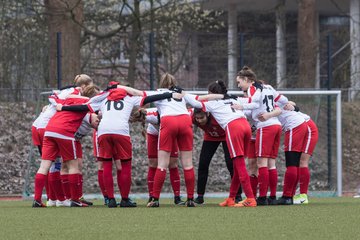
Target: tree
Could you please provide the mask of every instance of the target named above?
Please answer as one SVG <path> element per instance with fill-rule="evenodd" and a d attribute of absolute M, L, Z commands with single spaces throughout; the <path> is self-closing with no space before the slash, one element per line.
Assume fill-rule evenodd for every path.
<path fill-rule="evenodd" d="M 318 21 L 315 7 L 316 1 L 314 0 L 299 0 L 298 21 L 298 41 L 299 63 L 299 69 L 298 80 L 296 84 L 293 84 L 297 87 L 304 88 L 315 88 L 316 72 L 317 57 L 318 49 L 318 41 L 317 37 L 315 21 Z"/>
<path fill-rule="evenodd" d="M 61 54 L 62 78 L 63 85 L 72 84 L 73 80 L 76 75 L 81 73 L 80 64 L 80 48 L 81 28 L 78 23 L 82 24 L 83 18 L 83 4 L 81 0 L 45 0 L 46 14 L 49 32 L 49 40 L 50 44 L 49 49 L 49 60 L 50 64 L 49 73 L 49 79 L 48 86 L 53 87 L 57 86 L 56 82 L 57 70 L 57 32 L 61 32 Z"/>

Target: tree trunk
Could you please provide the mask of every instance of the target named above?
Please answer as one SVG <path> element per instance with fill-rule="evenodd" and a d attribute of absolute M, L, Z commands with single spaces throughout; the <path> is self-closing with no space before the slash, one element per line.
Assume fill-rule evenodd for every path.
<path fill-rule="evenodd" d="M 140 34 L 140 18 L 139 20 L 140 14 L 140 2 L 139 0 L 135 0 L 134 3 L 134 11 L 133 16 L 135 21 L 134 22 L 132 26 L 132 28 L 130 40 L 130 44 L 129 63 L 128 78 L 128 82 L 131 87 L 134 87 L 135 83 L 136 73 L 136 67 L 138 51 L 139 47 L 138 45 L 138 41 Z"/>
<path fill-rule="evenodd" d="M 360 1 L 358 0 L 351 0 L 350 3 L 350 29 L 351 51 L 351 86 L 352 90 L 350 96 L 352 101 L 356 98 L 358 91 L 360 87 L 360 35 Z"/>
<path fill-rule="evenodd" d="M 298 80 L 296 84 L 292 84 L 296 87 L 303 88 L 314 88 L 316 80 L 316 69 L 318 46 L 318 40 L 317 38 L 315 21 L 317 21 L 315 5 L 315 0 L 299 0 L 298 21 L 298 42 L 299 64 L 299 69 Z"/>
<path fill-rule="evenodd" d="M 49 79 L 47 83 L 48 87 L 57 87 L 57 40 L 56 36 L 57 32 L 61 32 L 61 51 L 62 81 L 61 85 L 63 86 L 68 85 L 73 83 L 73 80 L 76 75 L 81 73 L 80 56 L 80 48 L 81 28 L 78 23 L 82 23 L 83 19 L 83 3 L 79 0 L 45 0 L 45 4 L 48 21 L 47 19 L 49 29 L 50 49 L 49 58 L 50 64 Z"/>

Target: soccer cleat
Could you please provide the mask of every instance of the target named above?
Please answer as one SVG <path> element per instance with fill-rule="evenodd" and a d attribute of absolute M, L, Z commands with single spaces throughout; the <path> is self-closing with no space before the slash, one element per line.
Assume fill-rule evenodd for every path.
<path fill-rule="evenodd" d="M 198 205 L 206 204 L 204 202 L 204 197 L 203 196 L 199 196 L 193 201 Z"/>
<path fill-rule="evenodd" d="M 276 196 L 271 196 L 267 198 L 268 205 L 277 205 L 277 203 Z"/>
<path fill-rule="evenodd" d="M 117 204 L 115 198 L 109 198 L 109 201 L 107 205 L 109 208 L 116 208 L 117 206 Z"/>
<path fill-rule="evenodd" d="M 302 204 L 307 204 L 309 203 L 307 194 L 300 194 L 293 197 L 293 204 L 297 204 L 295 205 Z"/>
<path fill-rule="evenodd" d="M 106 205 L 107 206 L 109 202 L 109 198 L 106 196 L 104 196 L 104 205 Z"/>
<path fill-rule="evenodd" d="M 67 199 L 63 201 L 57 200 L 56 203 L 56 207 L 70 207 L 71 205 L 71 201 L 68 199 Z"/>
<path fill-rule="evenodd" d="M 88 207 L 88 205 L 79 201 L 75 201 L 71 200 L 70 208 L 71 207 Z"/>
<path fill-rule="evenodd" d="M 219 202 L 219 206 L 224 207 L 231 207 L 235 205 L 235 199 L 233 198 L 229 198 L 231 197 L 227 198 L 226 197 L 225 201 L 224 201 L 220 203 Z"/>
<path fill-rule="evenodd" d="M 149 195 L 148 203 L 152 201 L 153 199 L 154 201 L 154 198 L 150 196 Z"/>
<path fill-rule="evenodd" d="M 256 199 L 257 205 L 258 206 L 264 206 L 268 205 L 268 202 L 266 197 L 259 197 Z"/>
<path fill-rule="evenodd" d="M 34 200 L 32 206 L 34 208 L 41 208 L 46 207 L 46 205 L 40 202 Z"/>
<path fill-rule="evenodd" d="M 137 207 L 137 203 L 132 201 L 129 197 L 128 199 L 121 199 L 121 201 L 119 205 L 121 206 L 119 207 L 126 207 L 128 208 L 133 207 Z"/>
<path fill-rule="evenodd" d="M 237 204 L 236 204 L 232 207 L 255 207 L 257 206 L 257 202 L 255 198 L 246 198 L 246 199 L 242 201 Z"/>
<path fill-rule="evenodd" d="M 55 207 L 56 206 L 56 202 L 58 201 L 49 199 L 46 203 L 46 206 L 49 207 Z"/>
<path fill-rule="evenodd" d="M 159 200 L 158 200 L 154 198 L 147 204 L 147 207 L 159 207 Z"/>
<path fill-rule="evenodd" d="M 277 205 L 291 205 L 293 204 L 293 200 L 292 197 L 287 197 L 284 196 L 280 197 L 277 201 Z"/>
<path fill-rule="evenodd" d="M 184 206 L 185 204 L 185 203 L 181 198 L 180 196 L 175 196 L 174 199 L 174 203 L 175 205 Z"/>
<path fill-rule="evenodd" d="M 195 207 L 195 203 L 193 199 L 188 199 L 186 202 L 186 206 L 189 207 Z"/>
<path fill-rule="evenodd" d="M 84 197 L 82 197 L 78 200 L 81 200 L 79 201 L 88 205 L 88 206 L 92 206 L 93 204 L 93 203 L 84 199 Z"/>
<path fill-rule="evenodd" d="M 238 203 L 242 201 L 243 200 L 241 196 L 242 195 L 239 195 L 235 197 L 235 203 Z"/>

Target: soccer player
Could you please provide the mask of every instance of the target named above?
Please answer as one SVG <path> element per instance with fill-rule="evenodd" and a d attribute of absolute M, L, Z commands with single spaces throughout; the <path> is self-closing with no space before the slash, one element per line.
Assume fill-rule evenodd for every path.
<path fill-rule="evenodd" d="M 251 128 L 243 112 L 243 111 L 233 109 L 230 106 L 238 101 L 231 98 L 229 99 L 204 102 L 197 101 L 197 96 L 186 94 L 184 97 L 189 104 L 196 108 L 202 108 L 203 111 L 210 112 L 219 124 L 224 130 L 226 134 L 226 141 L 230 152 L 230 156 L 233 160 L 234 174 L 231 183 L 229 197 L 223 202 L 218 205 L 224 207 L 228 206 L 239 207 L 256 207 L 256 202 L 251 188 L 249 176 L 247 172 L 244 157 L 246 154 L 248 148 L 248 144 L 251 138 Z M 208 89 L 209 93 L 226 94 L 227 90 L 223 81 L 217 81 L 211 84 L 210 84 Z M 246 199 L 236 204 L 235 201 L 235 197 L 240 185 L 241 185 L 246 197 Z"/>
<path fill-rule="evenodd" d="M 314 121 L 310 117 L 310 116 L 306 114 L 299 111 L 299 109 L 293 101 L 289 101 L 285 108 L 287 110 L 294 110 L 300 114 L 305 120 L 308 126 L 308 137 L 303 147 L 302 152 L 300 159 L 300 163 L 299 168 L 298 177 L 300 184 L 300 194 L 293 196 L 293 204 L 308 204 L 308 194 L 307 196 L 310 179 L 309 162 L 318 141 L 318 129 Z M 294 190 L 295 195 L 296 190 L 296 183 Z"/>
<path fill-rule="evenodd" d="M 203 140 L 202 146 L 200 154 L 198 171 L 197 188 L 197 198 L 195 199 L 195 203 L 200 204 L 204 204 L 204 195 L 208 177 L 209 167 L 211 161 L 219 145 L 222 144 L 224 155 L 225 160 L 227 168 L 232 178 L 233 176 L 233 165 L 232 160 L 226 143 L 225 132 L 211 114 L 205 112 L 200 109 L 195 109 L 192 117 L 194 125 L 200 128 L 204 131 Z M 240 187 L 236 195 L 235 200 L 236 204 L 242 200 L 241 195 L 242 191 Z"/>
<path fill-rule="evenodd" d="M 275 117 L 270 118 L 265 121 L 259 121 L 259 116 L 266 112 L 272 112 L 274 109 L 274 104 L 275 100 L 280 94 L 271 86 L 257 81 L 256 74 L 249 68 L 245 66 L 237 75 L 237 79 L 238 87 L 247 92 L 248 97 L 247 98 L 250 104 L 246 103 L 241 99 L 242 104 L 233 106 L 234 108 L 251 110 L 251 114 L 257 131 L 256 136 L 255 147 L 257 160 L 258 174 L 259 196 L 257 199 L 257 205 L 263 205 L 274 204 L 276 200 L 276 189 L 278 176 L 276 166 L 276 160 L 280 143 L 281 131 L 281 124 L 277 118 Z M 253 101 L 252 95 L 253 97 L 258 90 L 259 89 L 261 90 L 256 99 L 262 100 L 258 102 L 258 106 L 253 105 L 249 107 L 246 105 L 250 105 Z M 270 185 L 270 195 L 267 199 L 267 193 Z M 258 85 L 254 86 L 255 82 Z"/>
<path fill-rule="evenodd" d="M 86 207 L 87 205 L 79 201 L 79 192 L 78 188 L 79 178 L 78 179 L 79 171 L 79 165 L 77 159 L 77 155 L 80 150 L 76 146 L 74 137 L 75 133 L 81 124 L 86 113 L 56 112 L 54 116 L 50 120 L 46 127 L 44 136 L 43 145 L 42 161 L 35 177 L 35 193 L 33 207 L 42 207 L 46 206 L 41 201 L 41 195 L 51 164 L 59 154 L 62 158 L 63 162 L 67 162 L 69 169 L 69 180 L 71 199 L 71 207 Z M 83 96 L 89 97 L 93 96 L 98 92 L 98 88 L 94 85 L 90 85 L 81 90 Z M 85 98 L 68 98 L 63 101 L 64 104 L 77 104 L 86 102 L 89 100 Z"/>
<path fill-rule="evenodd" d="M 158 140 L 160 124 L 160 116 L 156 108 L 149 108 L 145 109 L 139 109 L 138 113 L 142 113 L 144 117 L 144 122 L 148 123 L 146 130 L 147 147 L 148 157 L 148 161 L 149 165 L 147 179 L 149 195 L 149 202 L 153 201 L 153 191 L 154 179 L 158 163 L 158 149 L 157 151 L 158 144 Z M 185 205 L 185 202 L 181 200 L 180 191 L 180 176 L 178 166 L 178 148 L 177 143 L 174 145 L 170 155 L 169 170 L 170 180 L 171 184 L 174 194 L 174 204 L 179 205 Z"/>

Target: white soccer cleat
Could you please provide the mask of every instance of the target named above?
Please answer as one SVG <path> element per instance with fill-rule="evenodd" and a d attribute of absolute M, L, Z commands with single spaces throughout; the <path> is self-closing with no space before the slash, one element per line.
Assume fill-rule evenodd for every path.
<path fill-rule="evenodd" d="M 303 204 L 307 204 L 309 203 L 307 194 L 300 194 L 293 197 L 293 204 L 299 205 Z"/>
<path fill-rule="evenodd" d="M 63 201 L 61 201 L 57 200 L 56 203 L 56 207 L 70 207 L 71 205 L 71 201 L 67 199 Z"/>
<path fill-rule="evenodd" d="M 55 207 L 56 206 L 56 202 L 58 201 L 49 199 L 46 204 L 47 207 Z"/>

